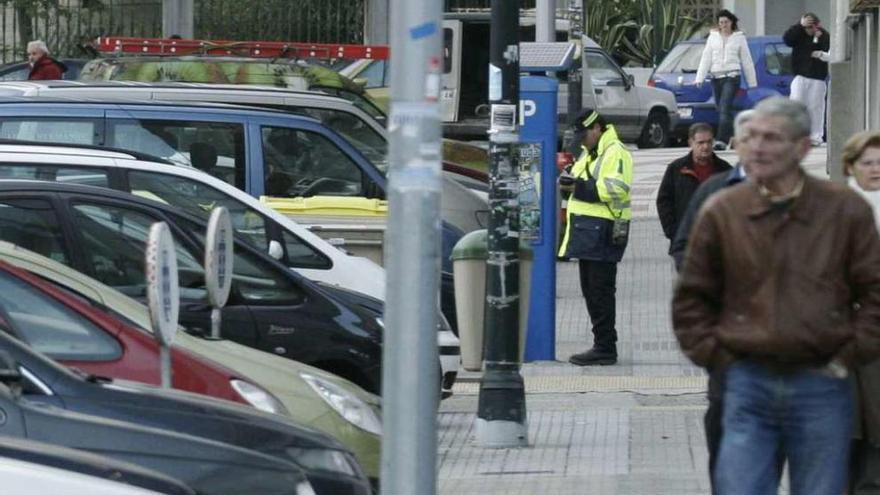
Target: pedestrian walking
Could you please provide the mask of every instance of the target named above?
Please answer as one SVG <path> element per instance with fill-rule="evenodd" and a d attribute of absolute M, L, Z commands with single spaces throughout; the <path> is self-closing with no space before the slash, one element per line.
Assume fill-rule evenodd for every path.
<path fill-rule="evenodd" d="M 581 290 L 590 316 L 594 341 L 591 349 L 570 357 L 569 362 L 578 365 L 609 365 L 617 363 L 616 300 L 616 285 L 617 265 L 621 260 L 628 242 L 631 215 L 630 192 L 633 171 L 632 156 L 620 140 L 613 125 L 609 124 L 595 110 L 587 109 L 578 116 L 573 127 L 577 142 L 581 143 L 582 151 L 577 161 L 572 165 L 570 173 L 574 181 L 573 191 L 567 206 L 567 224 L 559 256 L 578 259 Z"/>
<path fill-rule="evenodd" d="M 858 395 L 854 436 L 851 455 L 849 493 L 853 495 L 875 495 L 880 493 L 880 394 L 880 361 L 875 361 L 856 369 L 856 378 Z M 843 171 L 851 188 L 860 194 L 873 207 L 875 223 L 880 230 L 880 131 L 864 131 L 853 136 L 846 142 L 842 154 Z"/>
<path fill-rule="evenodd" d="M 67 67 L 62 63 L 49 56 L 49 50 L 45 42 L 38 40 L 27 43 L 27 55 L 31 68 L 28 76 L 28 80 L 57 80 L 63 78 L 63 73 L 67 71 Z"/>
<path fill-rule="evenodd" d="M 738 19 L 731 11 L 724 9 L 716 15 L 717 29 L 711 30 L 702 54 L 694 81 L 697 86 L 701 86 L 708 74 L 712 76 L 713 93 L 719 118 L 716 146 L 716 150 L 726 149 L 733 132 L 733 100 L 741 84 L 741 77 L 744 72 L 748 88 L 757 87 L 756 72 L 745 34 L 738 29 Z"/>
<path fill-rule="evenodd" d="M 812 124 L 810 135 L 811 143 L 817 147 L 824 142 L 826 103 L 830 34 L 820 25 L 820 21 L 816 14 L 810 12 L 803 15 L 799 22 L 788 28 L 783 36 L 784 43 L 792 48 L 791 63 L 794 76 L 791 84 L 790 97 L 805 104 L 809 110 Z"/>
<path fill-rule="evenodd" d="M 849 188 L 807 175 L 799 165 L 810 149 L 810 117 L 804 104 L 777 96 L 759 103 L 743 137 L 750 179 L 714 195 L 702 208 L 692 231 L 686 256 L 673 298 L 673 328 L 684 353 L 697 364 L 724 375 L 722 437 L 712 480 L 718 494 L 776 493 L 780 472 L 779 453 L 788 463 L 792 495 L 844 493 L 854 405 L 849 370 L 880 356 L 880 242 L 870 205 Z"/>
<path fill-rule="evenodd" d="M 712 127 L 705 123 L 695 123 L 688 129 L 688 143 L 690 150 L 688 154 L 670 163 L 667 167 L 660 185 L 656 202 L 659 218 L 665 235 L 670 242 L 670 255 L 672 242 L 690 201 L 697 188 L 714 174 L 731 170 L 731 165 L 713 152 L 714 134 Z"/>

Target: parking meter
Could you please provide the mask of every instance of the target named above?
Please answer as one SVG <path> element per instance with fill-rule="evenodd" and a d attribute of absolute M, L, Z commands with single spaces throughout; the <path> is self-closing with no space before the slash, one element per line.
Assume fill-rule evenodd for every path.
<path fill-rule="evenodd" d="M 208 300 L 212 307 L 211 316 L 211 338 L 220 339 L 221 317 L 221 309 L 226 304 L 231 288 L 233 260 L 233 232 L 230 216 L 226 207 L 216 207 L 212 212 L 208 224 L 205 247 L 205 277 Z"/>
<path fill-rule="evenodd" d="M 520 174 L 521 178 L 521 234 L 531 240 L 533 248 L 533 260 L 528 322 L 524 360 L 555 360 L 556 249 L 557 229 L 556 153 L 557 139 L 557 101 L 558 83 L 554 78 L 539 76 L 525 76 L 520 78 L 521 132 Z"/>
<path fill-rule="evenodd" d="M 154 336 L 160 344 L 160 364 L 161 386 L 165 388 L 171 388 L 171 348 L 178 326 L 179 304 L 179 292 L 177 262 L 174 244 L 169 227 L 163 222 L 156 222 L 151 226 L 146 248 L 146 261 L 147 299 Z"/>

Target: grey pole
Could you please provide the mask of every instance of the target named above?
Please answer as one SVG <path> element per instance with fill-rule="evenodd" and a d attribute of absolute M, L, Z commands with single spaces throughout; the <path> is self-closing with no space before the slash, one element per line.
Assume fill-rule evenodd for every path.
<path fill-rule="evenodd" d="M 170 346 L 164 345 L 160 345 L 160 368 L 161 388 L 172 388 L 172 367 L 171 350 Z"/>
<path fill-rule="evenodd" d="M 389 0 L 367 0 L 365 3 L 365 35 L 364 43 L 372 45 L 387 45 L 389 42 Z"/>
<path fill-rule="evenodd" d="M 480 386 L 476 427 L 476 440 L 480 446 L 497 448 L 526 446 L 528 442 L 524 386 L 519 364 L 519 204 L 519 175 L 517 167 L 519 82 L 518 37 L 519 2 L 515 0 L 491 0 L 489 88 L 490 116 L 490 174 L 488 244 L 485 319 L 486 334 L 484 370 Z"/>
<path fill-rule="evenodd" d="M 567 121 L 567 125 L 563 135 L 563 149 L 569 150 L 578 146 L 573 142 L 574 138 L 570 126 L 583 107 L 583 95 L 585 82 L 583 75 L 583 47 L 580 47 L 581 53 L 576 56 L 568 75 Z M 582 41 L 585 28 L 584 16 L 585 14 L 582 3 L 585 0 L 569 0 L 568 8 L 569 28 L 569 41 L 578 41 L 579 45 Z"/>
<path fill-rule="evenodd" d="M 185 39 L 194 38 L 194 29 L 193 0 L 163 0 L 163 15 L 162 28 L 163 37 L 169 37 L 173 35 L 178 35 Z"/>
<path fill-rule="evenodd" d="M 383 357 L 383 420 L 381 492 L 385 495 L 435 494 L 436 490 L 436 425 L 440 378 L 438 371 L 437 325 L 440 264 L 441 123 L 439 101 L 443 64 L 441 3 L 434 0 L 393 0 L 391 6 L 391 89 L 392 99 L 389 126 L 390 141 L 389 214 L 385 254 L 386 279 L 385 330 Z"/>
<path fill-rule="evenodd" d="M 555 42 L 555 16 L 556 0 L 537 0 L 536 23 L 536 42 Z"/>

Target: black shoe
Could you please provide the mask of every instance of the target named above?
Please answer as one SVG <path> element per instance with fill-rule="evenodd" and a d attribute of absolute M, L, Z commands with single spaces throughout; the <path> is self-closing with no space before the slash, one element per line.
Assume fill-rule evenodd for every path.
<path fill-rule="evenodd" d="M 595 348 L 591 349 L 582 353 L 573 355 L 569 358 L 569 362 L 579 366 L 602 365 L 612 365 L 617 363 L 617 355 L 616 351 L 612 351 Z"/>

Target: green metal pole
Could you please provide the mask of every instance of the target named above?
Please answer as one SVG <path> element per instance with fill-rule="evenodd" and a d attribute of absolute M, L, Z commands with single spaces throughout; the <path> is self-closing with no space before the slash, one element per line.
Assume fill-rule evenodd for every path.
<path fill-rule="evenodd" d="M 515 0 L 491 0 L 489 87 L 490 117 L 490 176 L 488 244 L 485 319 L 486 337 L 484 373 L 481 381 L 476 428 L 478 445 L 497 448 L 527 446 L 525 395 L 519 360 L 519 215 L 518 196 L 519 188 L 516 152 L 519 140 L 518 129 L 519 79 L 518 38 L 519 1 Z"/>

